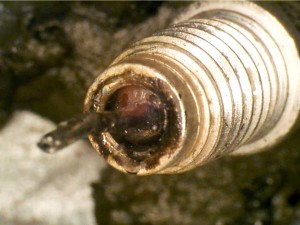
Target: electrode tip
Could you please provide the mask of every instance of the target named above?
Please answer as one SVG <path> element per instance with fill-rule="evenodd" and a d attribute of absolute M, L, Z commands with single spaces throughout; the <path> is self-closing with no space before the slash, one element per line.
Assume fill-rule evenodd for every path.
<path fill-rule="evenodd" d="M 61 143 L 59 140 L 54 140 L 54 139 L 51 135 L 47 134 L 45 134 L 37 144 L 38 147 L 43 151 L 50 154 L 57 152 L 57 151 L 62 148 L 60 147 Z"/>
<path fill-rule="evenodd" d="M 41 150 L 47 153 L 54 153 L 69 145 L 82 138 L 85 138 L 88 134 L 94 130 L 101 129 L 103 130 L 107 128 L 107 124 L 101 120 L 107 121 L 106 115 L 93 113 L 88 113 L 62 122 L 58 125 L 56 129 L 48 133 L 41 138 L 37 145 Z"/>
<path fill-rule="evenodd" d="M 144 144 L 158 139 L 162 132 L 165 124 L 165 113 L 163 105 L 158 96 L 153 92 L 143 87 L 131 85 L 122 88 L 114 94 L 108 106 L 108 111 L 96 112 L 89 112 L 78 117 L 72 118 L 59 124 L 55 130 L 43 136 L 37 145 L 41 150 L 47 153 L 54 153 L 78 140 L 87 136 L 92 133 L 110 132 L 115 137 L 124 142 L 128 142 L 132 144 Z"/>

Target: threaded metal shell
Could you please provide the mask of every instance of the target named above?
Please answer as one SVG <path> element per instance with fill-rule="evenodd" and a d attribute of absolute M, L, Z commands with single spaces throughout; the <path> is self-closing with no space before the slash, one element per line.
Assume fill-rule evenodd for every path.
<path fill-rule="evenodd" d="M 86 110 L 91 110 L 91 105 L 95 106 L 95 100 L 98 104 L 93 110 L 103 110 L 105 99 L 111 93 L 119 87 L 120 78 L 125 74 L 131 73 L 122 82 L 123 86 L 128 79 L 132 82 L 132 77 L 145 77 L 163 84 L 164 94 L 173 101 L 178 121 L 180 127 L 176 146 L 172 146 L 172 151 L 168 151 L 157 160 L 160 162 L 151 167 L 146 164 L 135 162 L 135 166 L 129 165 L 132 161 L 125 162 L 126 155 L 122 156 L 123 160 L 108 156 L 107 161 L 118 169 L 143 175 L 157 173 L 177 173 L 185 171 L 229 153 L 238 154 L 252 153 L 266 149 L 274 145 L 288 133 L 297 120 L 300 102 L 297 93 L 297 89 L 300 85 L 299 57 L 293 40 L 277 19 L 266 11 L 252 3 L 215 3 L 197 4 L 191 7 L 179 17 L 177 22 L 168 28 L 136 43 L 130 48 L 119 56 L 112 64 L 95 82 L 90 89 L 86 101 Z M 118 145 L 109 134 L 103 134 L 101 147 L 94 137 L 90 137 L 95 148 L 101 153 L 100 147 L 107 148 L 112 155 L 116 155 Z"/>

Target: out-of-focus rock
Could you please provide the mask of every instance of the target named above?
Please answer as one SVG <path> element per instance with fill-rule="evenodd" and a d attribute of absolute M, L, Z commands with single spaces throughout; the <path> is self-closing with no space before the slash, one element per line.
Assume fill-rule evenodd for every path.
<path fill-rule="evenodd" d="M 44 86 L 43 92 L 36 92 L 32 99 L 28 99 L 28 95 L 21 91 L 19 95 L 19 88 L 27 87 L 29 94 L 34 92 L 35 88 L 30 86 L 32 81 L 44 75 L 49 70 L 56 67 L 60 67 L 64 60 L 71 51 L 71 46 L 67 40 L 67 38 L 58 22 L 62 19 L 60 15 L 64 12 L 66 15 L 67 9 L 62 5 L 59 7 L 54 7 L 52 3 L 14 2 L 1 2 L 0 7 L 0 76 L 0 126 L 4 124 L 10 113 L 17 108 L 31 108 L 32 101 L 38 99 L 41 103 L 48 92 L 47 86 Z"/>
<path fill-rule="evenodd" d="M 104 163 L 91 148 L 89 144 L 83 141 L 75 144 L 69 147 L 65 150 L 54 155 L 48 155 L 42 152 L 36 147 L 36 143 L 43 134 L 53 128 L 54 124 L 30 112 L 23 111 L 21 112 L 16 112 L 0 134 L 0 179 L 1 183 L 0 188 L 0 224 L 7 225 L 24 225 L 28 224 L 51 225 L 94 225 L 95 221 L 93 213 L 94 206 L 90 184 L 98 178 L 98 172 L 104 165 Z"/>

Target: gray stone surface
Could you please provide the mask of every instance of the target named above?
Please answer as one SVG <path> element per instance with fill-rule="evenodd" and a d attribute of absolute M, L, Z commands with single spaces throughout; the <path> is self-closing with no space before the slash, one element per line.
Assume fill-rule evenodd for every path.
<path fill-rule="evenodd" d="M 104 163 L 91 148 L 87 142 L 82 141 L 71 146 L 55 155 L 48 155 L 42 152 L 37 148 L 36 143 L 44 133 L 54 128 L 53 123 L 27 111 L 15 112 L 12 118 L 0 133 L 0 179 L 1 183 L 0 188 L 0 225 L 23 225 L 28 224 L 51 225 L 80 225 L 84 224 L 89 225 L 95 225 L 95 221 L 93 213 L 94 206 L 90 184 L 97 180 L 100 169 L 104 167 Z"/>

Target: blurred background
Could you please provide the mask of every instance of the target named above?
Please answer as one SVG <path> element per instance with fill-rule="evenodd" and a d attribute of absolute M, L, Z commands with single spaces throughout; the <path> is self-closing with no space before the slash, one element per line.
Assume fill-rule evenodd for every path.
<path fill-rule="evenodd" d="M 37 149 L 36 143 L 43 134 L 53 129 L 56 123 L 81 113 L 86 91 L 97 75 L 101 73 L 119 53 L 131 43 L 167 26 L 190 2 L 0 2 L 0 225 L 83 225 L 134 224 L 241 225 L 300 225 L 300 132 L 296 131 L 283 143 L 272 150 L 246 157 L 226 157 L 190 172 L 178 175 L 158 175 L 146 177 L 138 177 L 121 173 L 107 166 L 85 140 L 71 146 L 55 155 L 48 156 Z M 293 34 L 297 43 L 300 43 L 300 2 L 259 2 L 281 18 Z"/>

